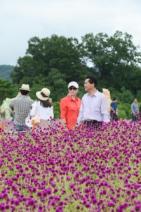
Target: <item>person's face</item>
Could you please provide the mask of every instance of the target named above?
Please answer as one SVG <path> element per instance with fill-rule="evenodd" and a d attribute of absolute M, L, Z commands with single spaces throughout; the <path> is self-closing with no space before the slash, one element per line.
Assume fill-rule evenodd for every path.
<path fill-rule="evenodd" d="M 84 83 L 84 85 L 85 91 L 89 91 L 93 89 L 94 89 L 94 84 L 91 84 L 89 81 L 89 79 L 86 79 Z"/>
<path fill-rule="evenodd" d="M 69 91 L 69 95 L 74 96 L 76 96 L 78 92 L 78 89 L 73 86 L 72 86 L 67 90 Z"/>

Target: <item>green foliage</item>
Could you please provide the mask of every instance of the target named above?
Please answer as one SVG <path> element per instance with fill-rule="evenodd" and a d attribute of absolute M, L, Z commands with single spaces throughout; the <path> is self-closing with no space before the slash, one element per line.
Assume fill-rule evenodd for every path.
<path fill-rule="evenodd" d="M 14 82 L 19 83 L 23 82 L 23 80 L 28 82 L 29 80 L 32 83 L 34 80 L 38 75 L 42 75 L 46 77 L 51 73 L 52 69 L 57 69 L 60 73 L 64 75 L 64 78 L 66 82 L 76 79 L 78 82 L 82 75 L 85 71 L 81 63 L 81 60 L 79 50 L 78 40 L 73 38 L 66 38 L 62 36 L 53 35 L 51 36 L 53 37 L 49 38 L 40 39 L 36 37 L 34 37 L 30 39 L 28 44 L 29 44 L 27 51 L 27 53 L 23 58 L 19 58 L 18 63 L 18 64 L 15 68 L 12 75 L 13 79 Z M 32 82 L 31 81 L 32 78 Z"/>
<path fill-rule="evenodd" d="M 141 101 L 141 90 L 138 90 L 137 93 L 136 98 L 139 100 L 137 101 Z"/>
<path fill-rule="evenodd" d="M 132 102 L 134 98 L 134 96 L 131 92 L 131 91 L 126 89 L 123 87 L 118 91 L 112 88 L 109 90 L 111 90 L 111 94 L 112 98 L 117 98 L 118 102 L 118 114 L 119 118 L 126 119 L 130 119 L 131 117 L 131 111 L 130 107 Z"/>
<path fill-rule="evenodd" d="M 47 80 L 48 88 L 49 86 L 52 92 L 52 97 L 54 101 L 55 99 L 55 101 L 60 99 L 61 98 L 65 95 L 66 95 L 67 89 L 67 83 L 66 83 L 64 75 L 57 69 L 51 69 L 50 74 L 49 72 Z"/>
<path fill-rule="evenodd" d="M 11 98 L 15 96 L 14 95 L 18 94 L 17 93 L 17 90 L 15 86 L 12 85 L 9 81 L 3 80 L 0 79 L 0 104 L 1 104 L 3 100 L 7 97 Z"/>
<path fill-rule="evenodd" d="M 117 31 L 113 36 L 109 36 L 106 34 L 100 33 L 95 36 L 92 34 L 88 34 L 84 36 L 82 40 L 83 50 L 83 56 L 87 57 L 93 63 L 95 75 L 97 75 L 102 86 L 106 87 L 110 85 L 112 87 L 118 90 L 123 86 L 127 89 L 131 89 L 133 92 L 137 92 L 137 89 L 141 88 L 141 85 L 138 78 L 135 76 L 141 76 L 141 68 L 137 66 L 141 61 L 141 53 L 139 52 L 137 47 L 135 47 L 132 41 L 132 36 L 126 33 L 124 33 Z"/>
<path fill-rule="evenodd" d="M 124 119 L 130 119 L 131 117 L 131 113 L 130 104 L 128 103 L 122 103 L 120 102 L 118 106 L 118 117 Z"/>
<path fill-rule="evenodd" d="M 115 98 L 117 98 L 118 101 L 125 103 L 131 103 L 133 101 L 134 97 L 133 93 L 129 90 L 127 89 L 125 89 L 125 87 L 120 88 L 122 89 L 117 90 L 113 88 L 109 88 L 109 89 L 111 92 L 112 99 Z"/>
<path fill-rule="evenodd" d="M 119 97 L 121 101 L 127 103 L 131 103 L 133 101 L 134 97 L 130 90 L 128 90 L 123 87 L 121 89 L 121 93 Z"/>
<path fill-rule="evenodd" d="M 95 35 L 91 34 L 86 34 L 80 42 L 75 38 L 67 38 L 63 36 L 52 35 L 50 38 L 48 37 L 41 39 L 37 37 L 31 38 L 28 43 L 28 48 L 25 56 L 18 59 L 17 65 L 12 73 L 13 82 L 20 84 L 23 83 L 30 83 L 30 85 L 37 88 L 44 85 L 49 87 L 52 91 L 53 98 L 55 101 L 59 98 L 64 95 L 67 83 L 72 80 L 78 81 L 81 85 L 86 75 L 93 74 L 98 78 L 99 83 L 99 87 L 111 87 L 118 91 L 123 87 L 125 88 L 126 92 L 124 90 L 124 97 L 128 103 L 131 99 L 131 94 L 136 95 L 141 88 L 140 80 L 141 74 L 141 69 L 139 65 L 141 62 L 141 53 L 137 47 L 133 44 L 131 35 L 117 31 L 111 37 L 103 33 L 99 33 Z M 93 66 L 89 67 L 89 62 L 91 62 Z M 126 98 L 129 92 L 130 98 Z"/>
<path fill-rule="evenodd" d="M 53 103 L 54 113 L 54 117 L 56 118 L 60 118 L 60 111 L 59 106 L 59 102 L 55 102 Z"/>

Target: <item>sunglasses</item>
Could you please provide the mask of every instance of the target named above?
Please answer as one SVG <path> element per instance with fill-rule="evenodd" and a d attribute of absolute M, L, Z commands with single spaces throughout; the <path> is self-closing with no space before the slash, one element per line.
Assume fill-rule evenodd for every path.
<path fill-rule="evenodd" d="M 70 87 L 69 90 L 76 90 L 78 89 L 74 87 Z"/>

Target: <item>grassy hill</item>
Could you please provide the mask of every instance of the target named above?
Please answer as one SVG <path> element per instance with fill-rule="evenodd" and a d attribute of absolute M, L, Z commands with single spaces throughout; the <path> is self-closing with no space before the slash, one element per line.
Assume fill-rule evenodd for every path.
<path fill-rule="evenodd" d="M 0 78 L 6 80 L 10 80 L 10 75 L 12 71 L 14 68 L 14 66 L 8 65 L 0 65 Z"/>

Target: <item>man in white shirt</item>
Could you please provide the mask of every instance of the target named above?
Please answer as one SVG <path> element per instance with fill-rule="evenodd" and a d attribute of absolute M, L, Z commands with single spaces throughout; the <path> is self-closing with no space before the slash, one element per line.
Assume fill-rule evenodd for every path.
<path fill-rule="evenodd" d="M 96 89 L 97 83 L 96 79 L 94 77 L 90 76 L 86 78 L 84 84 L 85 91 L 87 92 L 82 98 L 82 100 L 79 114 L 78 119 L 78 124 L 83 123 L 87 125 L 88 126 L 97 126 L 101 125 L 102 122 L 107 122 L 111 121 L 109 119 L 108 107 L 107 103 L 106 98 L 103 94 Z"/>

